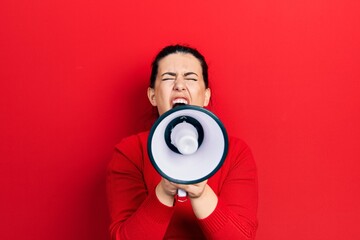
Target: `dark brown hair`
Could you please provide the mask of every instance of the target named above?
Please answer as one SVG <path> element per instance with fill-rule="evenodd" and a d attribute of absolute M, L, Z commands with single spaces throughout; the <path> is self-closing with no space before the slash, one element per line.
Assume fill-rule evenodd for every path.
<path fill-rule="evenodd" d="M 182 45 L 176 44 L 178 45 L 170 45 L 163 48 L 156 56 L 153 62 L 152 63 L 152 69 L 150 79 L 150 87 L 154 89 L 156 77 L 158 72 L 158 69 L 159 61 L 165 57 L 171 54 L 176 53 L 184 53 L 191 54 L 198 59 L 201 65 L 202 69 L 203 78 L 205 83 L 205 87 L 207 88 L 209 87 L 208 72 L 208 66 L 204 57 L 199 51 L 194 48 L 188 46 Z"/>

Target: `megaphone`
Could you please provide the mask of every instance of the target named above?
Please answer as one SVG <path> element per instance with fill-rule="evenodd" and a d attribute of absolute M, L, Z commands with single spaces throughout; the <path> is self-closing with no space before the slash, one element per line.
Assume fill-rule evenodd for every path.
<path fill-rule="evenodd" d="M 151 163 L 159 174 L 164 178 L 172 182 L 182 184 L 193 184 L 204 181 L 216 173 L 222 165 L 226 157 L 228 150 L 228 136 L 225 127 L 217 116 L 205 108 L 191 105 L 180 105 L 166 112 L 159 117 L 152 127 L 148 139 L 148 153 Z M 182 191 L 177 194 L 184 196 Z"/>

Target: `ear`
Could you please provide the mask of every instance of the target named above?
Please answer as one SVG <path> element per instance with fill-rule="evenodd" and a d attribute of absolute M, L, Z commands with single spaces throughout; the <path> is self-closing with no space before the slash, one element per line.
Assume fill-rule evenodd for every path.
<path fill-rule="evenodd" d="M 147 91 L 148 98 L 153 107 L 157 106 L 156 101 L 155 95 L 155 91 L 154 88 L 149 87 Z"/>
<path fill-rule="evenodd" d="M 211 90 L 212 89 L 208 88 L 205 90 L 205 92 L 204 107 L 208 106 L 209 102 L 210 102 L 211 94 Z"/>

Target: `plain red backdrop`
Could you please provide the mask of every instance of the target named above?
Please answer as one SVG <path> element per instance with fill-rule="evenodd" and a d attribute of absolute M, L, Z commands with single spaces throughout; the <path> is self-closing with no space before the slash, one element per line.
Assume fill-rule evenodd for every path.
<path fill-rule="evenodd" d="M 6 0 L 0 3 L 0 214 L 0 239 L 12 240 L 21 239 L 85 239 L 92 240 L 107 239 L 108 217 L 105 192 L 105 171 L 115 145 L 121 138 L 150 126 L 151 109 L 145 97 L 151 61 L 156 52 L 166 44 L 186 43 L 198 48 L 208 59 L 213 94 L 212 109 L 223 121 L 230 133 L 244 139 L 251 146 L 258 165 L 260 190 L 258 240 L 317 240 L 360 239 L 360 146 L 360 2 L 356 0 L 325 0 L 191 1 L 155 0 L 151 1 L 79 0 L 46 1 Z"/>

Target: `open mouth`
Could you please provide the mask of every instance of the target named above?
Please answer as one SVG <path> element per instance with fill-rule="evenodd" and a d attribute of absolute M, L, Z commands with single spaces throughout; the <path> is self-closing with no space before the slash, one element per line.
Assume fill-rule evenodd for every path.
<path fill-rule="evenodd" d="M 174 108 L 178 106 L 187 105 L 188 103 L 188 101 L 186 99 L 182 98 L 178 98 L 174 100 L 173 100 L 172 104 L 174 105 L 172 107 Z"/>

